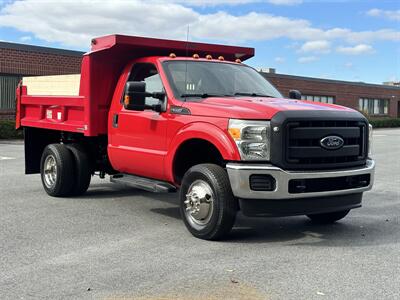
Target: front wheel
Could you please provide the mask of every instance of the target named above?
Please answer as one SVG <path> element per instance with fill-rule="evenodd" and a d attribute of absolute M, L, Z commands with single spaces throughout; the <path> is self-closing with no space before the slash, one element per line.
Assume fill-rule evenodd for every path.
<path fill-rule="evenodd" d="M 332 213 L 314 214 L 308 215 L 306 216 L 312 220 L 312 222 L 320 224 L 330 224 L 335 222 L 339 220 L 344 218 L 348 214 L 350 210 L 343 210 L 345 211 L 330 212 Z"/>
<path fill-rule="evenodd" d="M 238 208 L 237 201 L 233 196 L 228 176 L 225 170 L 218 165 L 210 164 L 200 164 L 194 166 L 187 171 L 183 178 L 180 193 L 180 209 L 183 220 L 186 226 L 193 236 L 207 240 L 216 240 L 221 239 L 228 234 L 233 226 Z"/>

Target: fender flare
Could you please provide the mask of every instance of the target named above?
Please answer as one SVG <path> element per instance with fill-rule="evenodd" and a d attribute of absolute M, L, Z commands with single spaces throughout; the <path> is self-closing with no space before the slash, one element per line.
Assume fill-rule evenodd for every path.
<path fill-rule="evenodd" d="M 171 141 L 167 156 L 165 162 L 165 174 L 169 182 L 174 182 L 173 167 L 174 159 L 177 151 L 182 144 L 187 141 L 193 139 L 200 139 L 208 141 L 215 146 L 220 153 L 224 160 L 240 160 L 240 155 L 233 140 L 229 137 L 227 132 L 225 132 L 220 128 L 213 124 L 204 122 L 197 122 L 188 124 L 180 129 Z"/>

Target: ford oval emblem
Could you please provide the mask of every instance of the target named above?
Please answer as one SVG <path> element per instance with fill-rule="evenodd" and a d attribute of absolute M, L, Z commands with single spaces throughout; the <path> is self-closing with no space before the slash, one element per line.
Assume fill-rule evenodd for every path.
<path fill-rule="evenodd" d="M 320 143 L 321 147 L 322 147 L 329 150 L 335 150 L 339 149 L 344 146 L 344 141 L 341 137 L 337 136 L 327 136 L 320 140 Z"/>

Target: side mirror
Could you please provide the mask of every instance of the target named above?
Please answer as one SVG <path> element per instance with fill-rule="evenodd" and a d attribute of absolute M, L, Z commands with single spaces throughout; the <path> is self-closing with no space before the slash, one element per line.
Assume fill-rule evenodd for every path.
<path fill-rule="evenodd" d="M 145 108 L 145 97 L 146 84 L 145 82 L 137 81 L 130 81 L 126 83 L 124 98 L 124 106 L 126 109 L 139 111 L 143 111 Z"/>
<path fill-rule="evenodd" d="M 165 100 L 165 92 L 146 93 L 146 83 L 141 81 L 128 81 L 126 84 L 124 98 L 124 105 L 125 109 L 139 111 L 144 111 L 145 109 L 149 109 L 153 110 L 157 112 L 162 112 L 163 107 L 161 104 L 151 105 L 146 105 L 145 102 L 146 97 L 150 97 L 158 99 L 161 101 Z"/>
<path fill-rule="evenodd" d="M 289 97 L 290 99 L 294 99 L 301 100 L 302 95 L 300 91 L 296 90 L 290 90 L 289 93 Z"/>

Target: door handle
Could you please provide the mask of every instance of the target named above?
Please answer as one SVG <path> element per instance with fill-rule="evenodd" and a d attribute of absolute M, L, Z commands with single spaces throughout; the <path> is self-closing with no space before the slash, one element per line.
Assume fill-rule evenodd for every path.
<path fill-rule="evenodd" d="M 114 128 L 118 128 L 118 115 L 116 112 L 113 116 L 112 125 Z"/>

